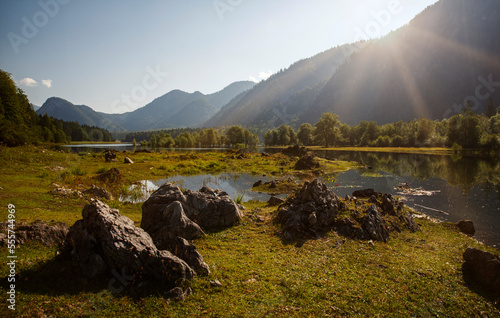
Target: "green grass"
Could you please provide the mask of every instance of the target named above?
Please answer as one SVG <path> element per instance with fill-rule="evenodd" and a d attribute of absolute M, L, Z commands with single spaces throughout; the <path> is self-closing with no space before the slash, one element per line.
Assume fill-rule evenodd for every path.
<path fill-rule="evenodd" d="M 140 298 L 123 295 L 113 296 L 107 289 L 108 280 L 104 279 L 85 282 L 76 274 L 73 278 L 70 264 L 54 261 L 55 249 L 32 244 L 26 245 L 18 249 L 20 281 L 18 292 L 18 313 L 20 317 L 47 316 L 68 317 L 93 315 L 97 317 L 119 316 L 188 317 L 317 317 L 325 316 L 350 317 L 470 317 L 482 312 L 492 317 L 500 314 L 488 300 L 473 292 L 464 284 L 461 274 L 461 255 L 467 246 L 485 247 L 445 225 L 418 219 L 422 232 L 393 234 L 388 244 L 346 240 L 333 233 L 322 239 L 307 241 L 301 248 L 285 244 L 276 233 L 280 229 L 271 221 L 277 210 L 265 207 L 263 203 L 249 202 L 245 218 L 238 226 L 208 235 L 194 242 L 213 272 L 210 277 L 198 277 L 184 285 L 193 288 L 194 294 L 182 303 L 169 302 L 156 295 Z M 211 287 L 209 282 L 217 278 L 223 287 Z M 4 247 L 0 252 L 0 257 L 5 259 L 6 251 Z M 6 276 L 6 268 L 1 268 L 0 276 Z"/>
<path fill-rule="evenodd" d="M 83 280 L 74 263 L 58 261 L 55 257 L 56 248 L 50 248 L 31 243 L 17 249 L 17 317 L 111 317 L 118 316 L 141 317 L 322 317 L 472 317 L 482 313 L 491 317 L 500 316 L 492 301 L 470 290 L 464 283 L 461 272 L 462 254 L 468 245 L 499 253 L 461 234 L 448 224 L 437 224 L 424 219 L 417 220 L 423 231 L 416 233 L 392 233 L 388 244 L 347 240 L 332 233 L 321 239 L 308 241 L 300 248 L 282 241 L 276 224 L 272 220 L 278 211 L 261 202 L 245 202 L 244 220 L 237 226 L 208 235 L 194 242 L 213 272 L 210 277 L 198 277 L 184 285 L 193 289 L 194 294 L 182 303 L 170 302 L 155 294 L 137 299 L 126 295 L 112 295 L 108 288 L 109 277 L 92 280 Z M 97 175 L 114 167 L 118 168 L 124 177 L 117 185 L 103 185 L 117 196 L 136 181 L 170 175 L 189 173 L 195 169 L 204 173 L 212 168 L 227 172 L 254 172 L 281 177 L 293 171 L 294 161 L 284 156 L 262 157 L 254 153 L 243 159 L 230 159 L 229 154 L 213 153 L 191 155 L 163 154 L 118 154 L 118 162 L 105 164 L 102 155 L 81 156 L 32 147 L 0 148 L 0 204 L 5 207 L 12 202 L 16 207 L 16 221 L 52 220 L 66 222 L 69 226 L 81 217 L 81 210 L 88 199 L 76 197 L 56 197 L 48 193 L 55 188 L 52 183 L 83 190 L 91 184 L 98 184 Z M 141 220 L 141 205 L 115 201 L 106 202 L 139 225 Z M 323 169 L 327 172 L 333 169 L 350 169 L 348 163 L 323 161 Z M 122 156 L 131 156 L 136 165 L 124 165 Z M 6 261 L 8 250 L 4 246 L 0 250 L 0 260 Z M 10 314 L 2 302 L 0 317 L 6 317 Z M 7 220 L 7 209 L 0 209 L 0 221 Z M 0 278 L 7 276 L 7 266 L 0 266 Z M 210 282 L 217 278 L 223 287 L 211 287 Z M 0 292 L 6 296 L 5 279 Z M 72 173 L 79 170 L 87 173 Z"/>

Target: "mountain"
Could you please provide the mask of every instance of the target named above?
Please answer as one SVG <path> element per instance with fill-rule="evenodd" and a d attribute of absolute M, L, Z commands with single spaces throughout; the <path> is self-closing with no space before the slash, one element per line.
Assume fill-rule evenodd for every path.
<path fill-rule="evenodd" d="M 234 99 L 203 125 L 207 127 L 238 124 L 268 128 L 286 123 L 297 127 L 304 122 L 315 123 L 325 111 L 339 114 L 342 122 L 355 124 L 362 120 L 376 121 L 380 124 L 421 117 L 440 119 L 459 113 L 466 100 L 471 99 L 476 112 L 482 112 L 490 97 L 497 106 L 500 102 L 500 38 L 497 33 L 500 28 L 500 0 L 441 0 L 418 15 L 407 25 L 380 39 L 333 48 L 308 59 L 297 62 L 287 69 L 256 85 L 252 90 Z"/>
<path fill-rule="evenodd" d="M 125 130 L 122 126 L 118 125 L 114 122 L 106 118 L 89 107 L 84 105 L 75 105 L 68 101 L 57 97 L 51 97 L 43 104 L 41 108 L 36 111 L 37 114 L 42 115 L 48 114 L 49 116 L 66 121 L 70 121 L 77 122 L 81 125 L 95 126 L 106 129 L 110 131 L 121 131 Z"/>
<path fill-rule="evenodd" d="M 274 126 L 295 121 L 306 113 L 314 102 L 317 95 L 321 89 L 337 70 L 349 57 L 352 53 L 364 46 L 362 42 L 333 48 L 310 58 L 296 62 L 287 69 L 281 71 L 256 85 L 249 91 L 236 97 L 212 118 L 203 124 L 203 126 L 212 127 L 239 124 L 243 125 Z"/>
<path fill-rule="evenodd" d="M 213 94 L 207 95 L 208 102 L 214 106 L 218 111 L 224 106 L 230 102 L 233 98 L 241 93 L 246 91 L 254 87 L 256 83 L 249 81 L 238 81 L 240 82 L 235 82 L 226 87 L 222 90 Z"/>
<path fill-rule="evenodd" d="M 466 99 L 470 99 L 475 110 L 482 113 L 491 96 L 496 106 L 500 101 L 500 38 L 497 33 L 500 28 L 500 0 L 441 0 L 424 11 L 407 25 L 383 38 L 372 43 L 352 56 L 349 63 L 344 64 L 322 89 L 311 109 L 301 120 L 305 122 L 316 122 L 323 112 L 332 112 L 338 114 L 342 122 L 354 124 L 362 120 L 376 121 L 380 124 L 422 117 L 433 119 L 441 119 L 459 113 Z"/>
<path fill-rule="evenodd" d="M 37 110 L 41 108 L 41 106 L 36 106 L 38 105 L 31 104 L 31 106 L 32 106 L 34 111 L 36 112 Z"/>
<path fill-rule="evenodd" d="M 255 83 L 247 81 L 233 83 L 222 90 L 213 94 L 205 95 L 199 92 L 187 93 L 180 90 L 174 90 L 156 99 L 147 105 L 132 112 L 121 114 L 108 114 L 95 111 L 86 105 L 74 105 L 68 101 L 55 97 L 49 98 L 37 112 L 42 115 L 46 113 L 53 117 L 69 121 L 75 121 L 79 123 L 108 129 L 110 131 L 134 131 L 169 128 L 190 127 L 198 125 L 210 118 L 235 96 L 253 87 Z"/>
<path fill-rule="evenodd" d="M 233 83 L 217 93 L 206 95 L 199 92 L 188 93 L 178 90 L 172 91 L 156 99 L 147 105 L 132 112 L 117 116 L 113 115 L 109 118 L 131 131 L 185 127 L 190 127 L 198 125 L 210 118 L 217 113 L 223 105 L 227 104 L 233 97 L 253 87 L 255 83 L 247 81 Z"/>

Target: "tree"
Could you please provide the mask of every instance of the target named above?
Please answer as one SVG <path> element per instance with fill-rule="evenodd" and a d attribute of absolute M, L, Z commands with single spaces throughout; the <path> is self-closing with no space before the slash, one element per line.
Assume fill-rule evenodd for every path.
<path fill-rule="evenodd" d="M 319 144 L 323 144 L 326 147 L 328 147 L 335 144 L 337 140 L 338 126 L 339 124 L 338 115 L 330 113 L 324 113 L 320 119 L 315 125 L 314 134 L 316 140 Z"/>
<path fill-rule="evenodd" d="M 267 146 L 273 146 L 277 145 L 278 141 L 278 132 L 274 129 L 270 130 L 268 130 L 264 135 L 264 144 Z"/>
<path fill-rule="evenodd" d="M 434 127 L 435 127 L 433 122 L 425 118 L 419 118 L 417 125 L 417 140 L 422 144 L 423 144 L 431 138 L 434 132 Z"/>
<path fill-rule="evenodd" d="M 200 133 L 200 142 L 201 146 L 206 147 L 211 147 L 219 145 L 220 136 L 219 135 L 218 131 L 212 128 L 208 129 L 203 129 Z"/>
<path fill-rule="evenodd" d="M 292 138 L 290 131 L 291 129 L 293 132 L 293 129 L 285 124 L 282 124 L 278 129 L 278 144 L 282 146 L 286 146 L 291 144 Z"/>
<path fill-rule="evenodd" d="M 226 139 L 227 143 L 231 146 L 235 146 L 238 144 L 244 144 L 245 142 L 245 133 L 242 127 L 238 126 L 232 126 L 227 130 L 226 135 Z"/>
<path fill-rule="evenodd" d="M 485 110 L 485 115 L 487 118 L 491 118 L 492 117 L 496 114 L 496 110 L 494 106 L 493 105 L 493 101 L 491 97 L 490 97 L 488 101 L 488 103 Z"/>
<path fill-rule="evenodd" d="M 307 123 L 300 125 L 297 135 L 298 139 L 301 144 L 305 146 L 309 146 L 313 145 L 313 133 L 314 129 L 312 125 L 308 123 Z"/>

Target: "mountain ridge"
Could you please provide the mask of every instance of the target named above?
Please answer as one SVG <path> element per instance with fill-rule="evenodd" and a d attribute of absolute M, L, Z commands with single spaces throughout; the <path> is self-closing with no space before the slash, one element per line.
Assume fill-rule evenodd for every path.
<path fill-rule="evenodd" d="M 205 95 L 200 92 L 188 93 L 177 89 L 169 92 L 157 98 L 150 103 L 134 111 L 121 114 L 110 114 L 94 111 L 91 107 L 84 105 L 75 105 L 65 99 L 57 97 L 50 97 L 36 113 L 43 114 L 47 113 L 52 117 L 107 129 L 111 131 L 138 131 L 142 130 L 175 128 L 195 126 L 207 120 L 236 95 L 253 87 L 256 83 L 249 81 L 239 81 L 230 84 L 220 91 L 211 94 Z"/>

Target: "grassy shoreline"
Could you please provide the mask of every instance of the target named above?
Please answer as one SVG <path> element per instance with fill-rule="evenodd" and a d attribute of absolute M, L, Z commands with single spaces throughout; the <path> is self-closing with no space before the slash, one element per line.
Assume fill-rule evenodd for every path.
<path fill-rule="evenodd" d="M 492 301 L 472 291 L 465 285 L 461 274 L 462 254 L 468 245 L 498 254 L 498 252 L 460 233 L 453 225 L 418 219 L 422 232 L 413 233 L 405 232 L 391 234 L 389 243 L 371 243 L 346 239 L 332 232 L 322 239 L 308 241 L 300 248 L 283 242 L 277 233 L 280 228 L 272 221 L 278 210 L 261 202 L 248 202 L 243 221 L 238 226 L 208 235 L 194 242 L 213 272 L 209 277 L 198 277 L 184 285 L 193 289 L 194 294 L 182 303 L 169 302 L 157 295 L 137 299 L 126 295 L 113 295 L 108 289 L 108 280 L 82 280 L 74 267 L 54 260 L 56 249 L 30 243 L 16 249 L 18 259 L 17 316 L 24 317 L 122 316 L 181 317 L 290 317 L 324 316 L 345 317 L 402 316 L 430 317 L 434 316 L 469 317 L 482 313 L 491 317 L 500 315 Z M 105 163 L 101 154 L 80 155 L 53 151 L 40 147 L 0 148 L 0 188 L 0 203 L 5 207 L 9 202 L 16 205 L 16 222 L 31 221 L 37 219 L 63 221 L 70 225 L 80 218 L 86 199 L 77 197 L 56 197 L 48 193 L 56 184 L 81 190 L 96 182 L 97 172 L 116 167 L 122 172 L 122 184 L 129 185 L 139 180 L 161 178 L 167 175 L 229 172 L 272 175 L 277 178 L 292 172 L 294 161 L 282 154 L 269 157 L 253 154 L 241 159 L 232 159 L 233 154 L 222 153 L 190 154 L 154 153 L 118 154 L 117 162 Z M 141 217 L 141 204 L 128 204 L 114 200 L 105 202 L 139 224 Z M 324 162 L 323 169 L 330 170 L 355 168 L 355 163 Z M 4 246 L 0 250 L 0 258 L 7 260 L 8 250 Z M 3 302 L 0 308 L 1 317 L 10 314 Z M 123 164 L 124 155 L 131 157 L 135 165 Z M 7 266 L 1 266 L 0 278 L 7 276 Z M 212 287 L 210 282 L 216 279 L 222 283 L 222 287 Z M 1 209 L 0 222 L 7 219 L 6 209 Z M 0 291 L 6 296 L 6 284 L 1 284 Z M 121 191 L 109 185 L 111 191 Z"/>

